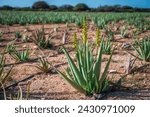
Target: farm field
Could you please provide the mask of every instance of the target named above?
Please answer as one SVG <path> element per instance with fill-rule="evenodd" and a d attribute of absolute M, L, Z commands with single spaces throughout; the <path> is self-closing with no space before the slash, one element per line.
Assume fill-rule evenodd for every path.
<path fill-rule="evenodd" d="M 18 99 L 17 95 L 23 99 L 35 99 L 39 100 L 43 99 L 62 100 L 62 99 L 69 100 L 82 100 L 105 99 L 150 99 L 150 26 L 150 13 L 111 13 L 65 12 L 54 12 L 8 11 L 1 11 L 0 14 L 0 99 L 4 99 L 4 97 L 8 99 Z M 83 91 L 73 88 L 59 73 L 59 71 L 64 72 L 66 68 L 70 67 L 62 45 L 66 49 L 77 66 L 78 61 L 76 57 L 77 55 L 77 50 L 79 45 L 86 47 L 86 41 L 88 44 L 90 49 L 92 50 L 94 58 L 96 58 L 98 50 L 101 46 L 102 52 L 102 59 L 98 60 L 102 62 L 101 71 L 103 74 L 112 52 L 112 57 L 109 68 L 106 72 L 107 79 L 102 85 L 103 89 L 106 88 L 106 90 L 102 90 L 99 92 L 90 89 L 94 84 L 85 89 L 87 93 L 80 93 Z M 81 52 L 81 57 L 86 61 L 86 56 L 82 55 L 85 51 Z M 77 75 L 72 73 L 71 77 Z M 91 67 L 94 65 L 90 64 L 89 66 Z M 70 72 L 74 68 L 71 68 Z M 87 67 L 82 69 L 88 69 Z M 87 72 L 90 72 L 90 68 Z M 100 72 L 100 69 L 96 70 Z M 92 79 L 93 75 L 91 75 Z"/>

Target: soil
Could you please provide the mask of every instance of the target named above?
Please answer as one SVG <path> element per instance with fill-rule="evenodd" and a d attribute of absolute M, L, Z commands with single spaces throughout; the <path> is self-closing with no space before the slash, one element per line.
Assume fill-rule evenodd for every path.
<path fill-rule="evenodd" d="M 47 58 L 50 63 L 57 68 L 61 70 L 68 66 L 66 57 L 63 53 L 59 53 L 59 48 L 63 45 L 66 47 L 72 57 L 75 57 L 75 52 L 72 46 L 73 33 L 76 31 L 79 39 L 81 36 L 82 29 L 78 27 L 74 24 L 68 24 L 68 26 L 64 24 L 45 24 L 44 27 L 46 34 L 56 29 L 58 30 L 54 32 L 52 41 L 53 45 L 52 49 L 40 49 L 32 42 L 23 42 L 19 39 L 13 43 L 19 51 L 26 48 L 30 48 L 30 58 L 32 61 L 17 63 L 9 54 L 5 54 L 6 62 L 6 68 L 14 64 L 12 75 L 12 79 L 6 83 L 5 88 L 16 82 L 20 81 L 29 77 L 27 80 L 20 82 L 17 86 L 14 86 L 7 88 L 7 96 L 13 95 L 15 97 L 18 91 L 18 85 L 20 86 L 23 92 L 25 98 L 27 92 L 28 84 L 30 84 L 30 95 L 29 99 L 34 100 L 34 99 L 39 100 L 43 99 L 58 100 L 92 100 L 96 98 L 92 97 L 89 97 L 82 94 L 73 88 L 63 79 L 51 68 L 50 72 L 46 73 L 43 73 L 35 67 L 39 61 L 35 59 L 41 56 L 48 56 Z M 137 69 L 132 73 L 123 78 L 122 84 L 122 88 L 115 89 L 107 93 L 103 99 L 150 99 L 150 63 L 146 63 L 138 60 L 137 59 L 133 67 Z M 132 35 L 133 31 L 132 25 L 128 30 L 130 36 L 126 38 L 122 38 L 120 34 L 116 33 L 114 37 L 115 41 L 112 43 L 117 46 L 113 56 L 109 71 L 116 71 L 109 73 L 109 77 L 114 83 L 124 75 L 126 74 L 126 65 L 128 64 L 128 60 L 131 55 L 127 51 L 127 50 L 122 48 L 122 43 L 129 43 L 129 44 L 133 43 L 134 39 Z M 12 42 L 15 38 L 15 32 L 19 30 L 23 36 L 24 34 L 31 35 L 37 29 L 41 28 L 43 25 L 32 25 L 24 26 L 16 25 L 10 26 L 0 25 L 0 31 L 4 33 L 3 37 L 3 41 L 0 41 L 0 52 L 3 52 L 7 44 Z M 92 23 L 89 23 L 88 37 L 90 42 L 95 40 L 95 36 L 96 28 Z M 150 30 L 141 33 L 136 37 L 141 38 L 145 36 L 150 35 Z M 110 55 L 103 55 L 103 65 L 104 67 Z M 68 32 L 66 38 L 66 42 L 67 43 L 63 44 L 62 37 L 66 31 Z M 120 28 L 124 22 L 119 22 L 114 25 Z M 102 35 L 104 35 L 106 31 L 102 30 Z M 129 49 L 130 52 L 135 53 L 132 49 Z M 111 23 L 110 26 L 111 28 Z"/>

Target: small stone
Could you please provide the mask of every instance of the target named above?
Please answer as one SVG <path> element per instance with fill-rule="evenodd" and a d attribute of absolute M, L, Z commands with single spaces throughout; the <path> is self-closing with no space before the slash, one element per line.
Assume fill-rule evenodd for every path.
<path fill-rule="evenodd" d="M 109 70 L 109 73 L 117 73 L 117 70 Z"/>
<path fill-rule="evenodd" d="M 121 47 L 124 49 L 128 49 L 132 46 L 128 43 L 126 42 L 124 43 L 123 43 Z"/>
<path fill-rule="evenodd" d="M 120 65 L 120 68 L 124 68 L 125 66 L 124 65 Z"/>
<path fill-rule="evenodd" d="M 24 32 L 27 32 L 29 30 L 25 29 Z"/>
<path fill-rule="evenodd" d="M 27 46 L 28 45 L 23 45 L 23 48 L 26 48 Z"/>
<path fill-rule="evenodd" d="M 100 93 L 102 94 L 98 94 L 94 95 L 95 99 L 97 100 L 101 100 L 107 95 L 104 93 Z"/>
<path fill-rule="evenodd" d="M 58 30 L 58 28 L 56 26 L 54 29 L 54 32 L 57 32 Z"/>
<path fill-rule="evenodd" d="M 38 49 L 38 46 L 33 46 L 33 49 Z"/>

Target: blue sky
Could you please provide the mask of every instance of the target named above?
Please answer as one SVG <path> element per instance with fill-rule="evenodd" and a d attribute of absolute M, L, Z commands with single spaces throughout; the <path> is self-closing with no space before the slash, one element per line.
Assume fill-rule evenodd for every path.
<path fill-rule="evenodd" d="M 78 3 L 85 3 L 91 7 L 96 7 L 102 5 L 112 5 L 116 4 L 127 5 L 135 7 L 150 8 L 150 0 L 44 0 L 51 5 L 53 4 L 54 5 L 60 6 L 64 4 L 69 4 L 74 5 Z M 21 7 L 31 6 L 34 2 L 39 1 L 37 0 L 0 0 L 0 6 L 7 5 Z"/>

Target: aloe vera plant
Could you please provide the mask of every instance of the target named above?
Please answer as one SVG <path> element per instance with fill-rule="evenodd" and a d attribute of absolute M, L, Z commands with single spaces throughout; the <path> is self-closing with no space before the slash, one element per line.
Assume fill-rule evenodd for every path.
<path fill-rule="evenodd" d="M 96 59 L 95 59 L 91 50 L 88 46 L 88 43 L 87 43 L 84 45 L 79 46 L 79 47 L 76 54 L 77 64 L 77 66 L 75 63 L 68 53 L 65 48 L 63 48 L 63 52 L 64 52 L 66 56 L 70 67 L 66 69 L 66 73 L 62 73 L 61 71 L 57 70 L 59 74 L 71 84 L 74 88 L 83 93 L 89 95 L 89 94 L 100 93 L 106 91 L 109 87 L 109 83 L 107 79 L 108 70 L 110 63 L 112 55 L 112 53 L 107 63 L 103 73 L 101 73 L 102 65 L 102 53 L 103 44 L 101 44 L 101 46 L 99 49 L 98 55 L 97 55 Z"/>
<path fill-rule="evenodd" d="M 2 39 L 3 33 L 4 32 L 0 32 L 0 41 Z"/>
<path fill-rule="evenodd" d="M 49 61 L 45 58 L 41 57 L 39 60 L 39 65 L 35 66 L 37 68 L 43 72 L 45 72 L 45 73 L 49 71 L 50 69 L 50 62 L 47 62 Z"/>
<path fill-rule="evenodd" d="M 131 53 L 130 54 L 139 59 L 145 61 L 150 61 L 150 41 L 149 37 L 144 39 L 141 41 L 141 42 L 137 40 L 136 41 L 135 43 L 137 44 L 132 46 L 133 48 L 136 52 L 138 56 L 135 55 Z"/>
<path fill-rule="evenodd" d="M 103 44 L 103 48 L 102 49 L 104 54 L 111 54 L 111 50 L 112 46 L 110 40 L 108 39 L 107 41 L 103 41 L 102 44 Z"/>
<path fill-rule="evenodd" d="M 120 34 L 121 32 L 121 37 L 123 38 L 127 37 L 127 30 L 128 30 L 127 26 L 126 26 L 122 28 Z"/>
<path fill-rule="evenodd" d="M 28 48 L 24 50 L 20 51 L 16 50 L 16 47 L 12 45 L 9 45 L 7 48 L 7 52 L 17 61 L 24 61 L 29 60 L 29 49 Z"/>
<path fill-rule="evenodd" d="M 83 25 L 84 23 L 82 31 L 83 33 L 82 39 L 82 43 L 79 44 L 77 49 L 76 52 L 76 57 L 77 63 L 73 61 L 73 60 L 65 48 L 62 49 L 66 56 L 68 61 L 69 66 L 65 71 L 65 73 L 60 71 L 57 69 L 56 69 L 59 74 L 74 87 L 74 88 L 83 93 L 86 95 L 90 95 L 107 91 L 109 88 L 109 82 L 107 78 L 108 72 L 109 67 L 112 56 L 112 54 L 111 54 L 109 59 L 103 72 L 101 71 L 102 69 L 102 56 L 103 52 L 102 47 L 103 49 L 103 44 L 101 44 L 97 52 L 96 57 L 95 57 L 93 52 L 91 48 L 89 46 L 87 38 L 87 28 L 86 23 L 84 20 Z M 103 43 L 103 39 L 102 42 Z"/>
<path fill-rule="evenodd" d="M 48 37 L 46 37 L 44 27 L 40 28 L 42 29 L 37 30 L 32 34 L 33 36 L 33 42 L 38 46 L 41 48 L 45 49 L 49 48 L 48 49 L 52 47 L 51 38 L 52 40 L 52 32 L 48 34 Z"/>
<path fill-rule="evenodd" d="M 4 55 L 1 55 L 0 58 L 0 84 L 1 82 L 0 87 L 1 89 L 1 84 L 4 84 L 6 80 L 10 78 L 11 73 L 12 69 L 12 67 L 7 71 L 4 69 L 5 61 Z"/>
<path fill-rule="evenodd" d="M 2 56 L 0 53 L 0 69 L 3 65 L 4 66 L 5 63 L 4 54 Z"/>
<path fill-rule="evenodd" d="M 20 32 L 18 31 L 16 31 L 15 34 L 15 38 L 21 38 L 22 36 Z"/>

